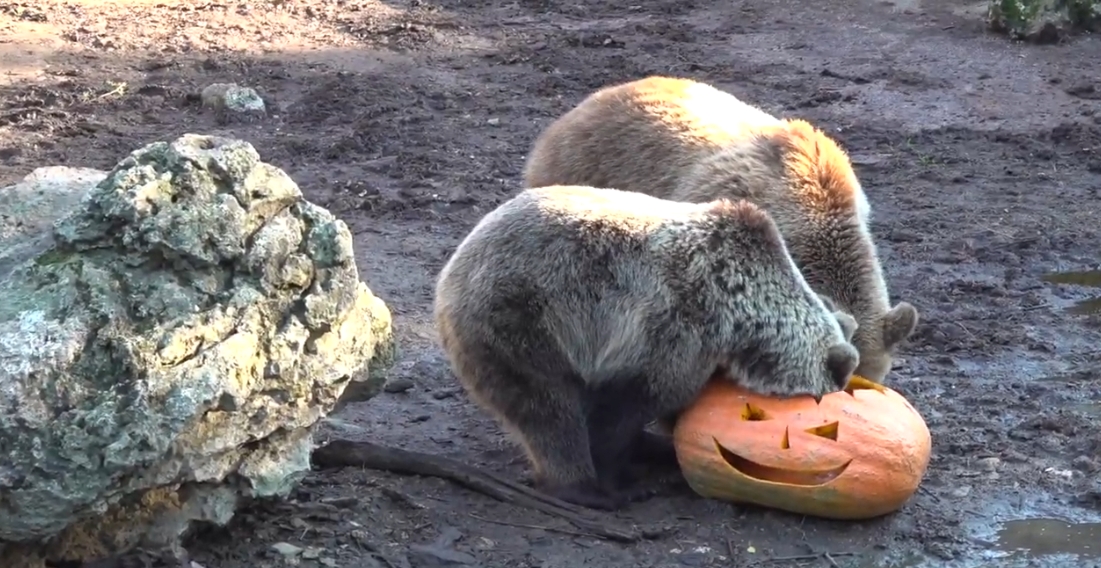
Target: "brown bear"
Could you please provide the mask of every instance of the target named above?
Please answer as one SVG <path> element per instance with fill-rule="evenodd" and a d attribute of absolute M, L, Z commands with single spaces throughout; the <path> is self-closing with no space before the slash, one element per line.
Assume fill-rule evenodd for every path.
<path fill-rule="evenodd" d="M 765 394 L 821 396 L 844 389 L 860 357 L 848 340 L 856 323 L 849 315 L 832 313 L 799 273 L 770 215 L 748 201 L 673 202 L 638 193 L 608 189 L 560 186 L 523 191 L 483 217 L 463 240 L 439 274 L 435 292 L 434 315 L 443 348 L 454 373 L 471 398 L 494 415 L 506 430 L 520 439 L 531 462 L 536 488 L 560 499 L 588 507 L 615 509 L 626 502 L 624 464 L 647 438 L 642 429 L 655 418 L 676 415 L 693 400 L 718 369 L 730 369 L 729 376 L 747 388 Z"/>
<path fill-rule="evenodd" d="M 898 345 L 912 334 L 919 320 L 918 310 L 905 301 L 891 308 L 884 276 L 868 225 L 871 210 L 847 155 L 832 139 L 803 120 L 779 119 L 707 84 L 685 79 L 655 76 L 598 90 L 546 128 L 535 143 L 524 169 L 524 186 L 530 188 L 557 185 L 612 187 L 677 201 L 704 202 L 718 198 L 747 199 L 769 212 L 778 226 L 794 259 L 810 285 L 856 318 L 858 325 L 853 342 L 860 352 L 860 364 L 855 374 L 884 383 Z"/>

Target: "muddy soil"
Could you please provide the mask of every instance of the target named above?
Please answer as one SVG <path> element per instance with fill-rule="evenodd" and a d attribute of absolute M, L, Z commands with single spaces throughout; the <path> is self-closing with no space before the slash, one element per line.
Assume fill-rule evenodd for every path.
<path fill-rule="evenodd" d="M 290 172 L 310 198 L 347 220 L 356 236 L 362 277 L 392 308 L 402 349 L 389 392 L 340 412 L 339 435 L 445 455 L 520 478 L 526 466 L 492 421 L 463 397 L 445 366 L 428 318 L 434 276 L 461 238 L 481 216 L 517 190 L 525 153 L 541 128 L 601 85 L 658 73 L 704 79 L 781 115 L 808 118 L 835 135 L 851 153 L 874 209 L 874 226 L 894 300 L 918 305 L 924 318 L 893 373 L 892 384 L 923 413 L 933 434 L 934 453 L 923 489 L 897 514 L 871 522 L 831 522 L 705 500 L 677 490 L 622 511 L 620 521 L 663 530 L 636 544 L 618 544 L 568 532 L 565 523 L 437 480 L 353 469 L 312 474 L 289 503 L 244 511 L 228 529 L 201 534 L 190 544 L 194 562 L 208 568 L 274 567 L 283 565 L 411 568 L 466 564 L 485 567 L 886 566 L 1068 565 L 1101 563 L 1101 459 L 1101 317 L 1083 303 L 1101 294 L 1097 286 L 1047 282 L 1050 273 L 1101 269 L 1101 40 L 1085 36 L 1044 48 L 1017 44 L 983 32 L 980 4 L 934 0 L 871 1 L 533 0 L 288 0 L 265 2 L 51 0 L 0 4 L 0 184 L 12 183 L 35 167 L 58 164 L 109 169 L 134 147 L 188 132 L 223 134 L 250 140 L 266 160 Z M 195 96 L 206 84 L 230 80 L 259 89 L 272 111 L 265 119 L 220 121 L 202 109 Z M 306 550 L 291 558 L 271 548 L 282 541 Z M 423 547 L 442 538 L 449 552 Z"/>

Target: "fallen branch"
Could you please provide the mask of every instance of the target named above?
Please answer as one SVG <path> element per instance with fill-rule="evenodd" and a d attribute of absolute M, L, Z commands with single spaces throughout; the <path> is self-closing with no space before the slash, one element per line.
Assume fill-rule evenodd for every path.
<path fill-rule="evenodd" d="M 781 556 L 766 558 L 760 560 L 755 563 L 762 564 L 777 562 L 794 562 L 824 559 L 830 564 L 831 568 L 839 567 L 833 557 L 857 556 L 857 552 L 824 552 L 820 553 L 788 556 Z"/>
<path fill-rule="evenodd" d="M 556 527 L 519 523 L 515 523 L 504 521 L 491 519 L 479 516 L 469 512 L 468 516 L 481 521 L 504 526 L 507 526 L 552 532 L 557 532 L 563 534 L 574 536 L 593 536 L 591 534 Z"/>
<path fill-rule="evenodd" d="M 566 520 L 582 531 L 595 537 L 622 542 L 634 542 L 642 538 L 638 532 L 597 518 L 585 509 L 549 496 L 491 472 L 440 456 L 388 447 L 368 442 L 345 440 L 335 440 L 313 450 L 312 462 L 321 468 L 332 469 L 348 467 L 362 467 L 406 475 L 418 475 L 442 478 L 501 501 L 535 510 Z"/>

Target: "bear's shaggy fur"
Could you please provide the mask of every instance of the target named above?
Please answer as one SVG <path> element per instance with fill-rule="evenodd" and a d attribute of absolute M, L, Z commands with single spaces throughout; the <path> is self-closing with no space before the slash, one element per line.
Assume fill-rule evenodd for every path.
<path fill-rule="evenodd" d="M 859 322 L 853 342 L 862 358 L 855 374 L 884 383 L 898 345 L 912 334 L 919 320 L 918 310 L 906 301 L 890 308 L 887 288 L 869 226 L 870 207 L 845 152 L 832 139 L 803 120 L 780 120 L 714 87 L 691 80 L 655 76 L 598 90 L 546 128 L 534 144 L 524 171 L 524 185 L 529 188 L 557 185 L 612 187 L 677 201 L 704 202 L 719 198 L 747 199 L 766 210 L 777 223 L 793 258 L 811 287 L 833 300 Z"/>
<path fill-rule="evenodd" d="M 692 402 L 717 369 L 726 369 L 748 389 L 778 395 L 823 395 L 843 389 L 860 359 L 848 340 L 856 321 L 844 314 L 834 314 L 806 283 L 791 258 L 773 221 L 763 210 L 746 201 L 717 200 L 700 204 L 667 201 L 638 193 L 587 187 L 551 187 L 524 191 L 485 216 L 457 248 L 437 278 L 434 313 L 443 348 L 455 374 L 472 399 L 491 412 L 509 432 L 519 436 L 532 463 L 537 488 L 558 498 L 589 507 L 614 508 L 622 504 L 623 465 L 644 438 L 643 427 L 654 418 L 673 416 Z"/>

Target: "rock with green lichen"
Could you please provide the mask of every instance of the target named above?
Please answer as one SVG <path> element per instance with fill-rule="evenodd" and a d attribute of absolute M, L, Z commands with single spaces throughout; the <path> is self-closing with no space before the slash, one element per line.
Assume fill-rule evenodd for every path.
<path fill-rule="evenodd" d="M 1096 31 L 1101 30 L 1101 0 L 990 0 L 988 7 L 988 22 L 991 28 L 1015 38 L 1040 43 L 1054 43 L 1073 30 Z"/>
<path fill-rule="evenodd" d="M 252 88 L 240 86 L 234 83 L 215 83 L 205 87 L 199 95 L 203 106 L 212 110 L 219 121 L 224 123 L 234 116 L 242 118 L 247 121 L 259 119 L 266 115 L 266 106 L 262 97 Z"/>
<path fill-rule="evenodd" d="M 390 312 L 359 278 L 348 227 L 325 210 L 304 200 L 296 184 L 281 170 L 263 162 L 250 144 L 216 137 L 186 135 L 170 143 L 158 142 L 137 150 L 108 172 L 62 169 L 38 170 L 18 185 L 0 191 L 0 447 L 0 564 L 11 565 L 11 558 L 69 561 L 101 559 L 136 547 L 172 549 L 193 521 L 226 522 L 242 499 L 285 495 L 308 470 L 313 425 L 330 412 L 350 382 L 374 380 L 393 357 Z"/>

